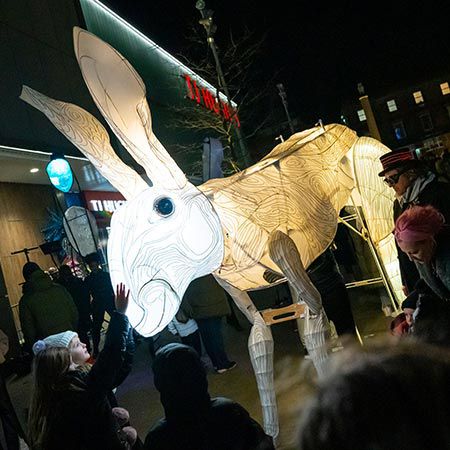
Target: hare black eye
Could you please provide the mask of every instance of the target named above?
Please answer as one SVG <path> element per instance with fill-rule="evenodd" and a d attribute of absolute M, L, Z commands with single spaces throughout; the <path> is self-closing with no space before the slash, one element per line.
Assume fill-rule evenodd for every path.
<path fill-rule="evenodd" d="M 158 214 L 164 217 L 170 216 L 174 211 L 174 205 L 173 200 L 167 197 L 162 197 L 158 199 L 157 199 L 154 204 L 154 208 Z"/>

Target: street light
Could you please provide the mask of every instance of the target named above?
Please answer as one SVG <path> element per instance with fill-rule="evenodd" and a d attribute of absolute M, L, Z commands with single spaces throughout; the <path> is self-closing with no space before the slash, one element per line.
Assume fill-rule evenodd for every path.
<path fill-rule="evenodd" d="M 294 134 L 294 129 L 293 125 L 288 109 L 287 95 L 284 89 L 284 87 L 282 83 L 280 83 L 276 85 L 278 89 L 280 98 L 281 98 L 284 107 L 288 122 L 291 133 L 292 134 Z"/>
<path fill-rule="evenodd" d="M 214 35 L 217 30 L 217 26 L 213 22 L 213 17 L 214 11 L 207 9 L 204 0 L 198 0 L 195 6 L 203 18 L 198 21 L 205 29 L 207 37 L 207 42 L 212 52 L 215 62 L 219 83 L 219 87 L 223 90 L 231 109 L 231 97 L 223 73 L 218 55 L 217 48 L 215 44 Z M 246 166 L 251 165 L 251 159 L 245 144 L 245 142 L 239 127 L 235 126 L 234 128 L 239 144 L 239 152 L 238 159 L 242 160 Z"/>

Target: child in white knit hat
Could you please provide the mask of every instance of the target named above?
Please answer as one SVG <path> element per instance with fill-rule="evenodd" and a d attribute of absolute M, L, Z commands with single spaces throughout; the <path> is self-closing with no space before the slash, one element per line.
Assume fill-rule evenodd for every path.
<path fill-rule="evenodd" d="M 42 340 L 37 341 L 33 346 L 33 352 L 35 355 L 46 348 L 51 347 L 64 347 L 69 350 L 72 362 L 72 366 L 74 369 L 78 366 L 86 364 L 90 357 L 90 355 L 85 344 L 80 341 L 78 334 L 72 331 L 67 331 L 49 336 Z"/>
<path fill-rule="evenodd" d="M 89 449 L 107 448 L 111 450 L 129 450 L 137 441 L 137 432 L 133 427 L 128 426 L 129 414 L 124 408 L 111 408 L 111 391 L 117 384 L 117 380 L 123 381 L 122 372 L 123 362 L 131 357 L 126 353 L 132 353 L 129 349 L 132 330 L 125 314 L 128 304 L 128 294 L 125 296 L 125 288 L 122 284 L 117 287 L 116 302 L 116 311 L 112 314 L 103 349 L 92 366 L 86 364 L 90 356 L 85 344 L 80 341 L 76 332 L 68 331 L 49 336 L 33 344 L 33 351 L 35 355 L 33 373 L 34 387 L 29 416 L 29 431 L 32 448 L 43 448 L 47 450 L 74 449 L 82 448 Z"/>

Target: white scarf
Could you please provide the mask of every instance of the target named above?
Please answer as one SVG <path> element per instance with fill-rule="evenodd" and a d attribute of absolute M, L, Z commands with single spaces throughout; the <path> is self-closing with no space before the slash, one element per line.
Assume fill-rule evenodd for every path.
<path fill-rule="evenodd" d="M 403 208 L 405 204 L 417 204 L 419 194 L 423 191 L 426 186 L 436 178 L 436 175 L 431 171 L 417 178 L 407 189 L 403 195 L 398 197 L 399 204 Z"/>

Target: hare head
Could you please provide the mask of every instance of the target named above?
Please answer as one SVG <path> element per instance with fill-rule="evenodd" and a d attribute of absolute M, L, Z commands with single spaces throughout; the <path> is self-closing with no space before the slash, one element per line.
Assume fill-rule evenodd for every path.
<path fill-rule="evenodd" d="M 107 132 L 94 116 L 75 105 L 55 100 L 24 86 L 21 98 L 44 113 L 61 132 L 88 157 L 97 168 L 128 200 L 113 215 L 108 246 L 108 260 L 113 285 L 122 282 L 130 289 L 130 303 L 127 314 L 133 327 L 143 336 L 151 336 L 162 330 L 177 312 L 186 288 L 192 280 L 215 270 L 221 265 L 224 248 L 222 232 L 219 219 L 207 197 L 189 182 L 152 131 L 150 110 L 147 103 L 145 85 L 131 65 L 113 48 L 95 36 L 79 28 L 74 28 L 75 53 L 86 84 L 98 108 L 113 131 L 130 154 L 145 170 L 151 186 L 115 154 L 110 144 Z"/>

